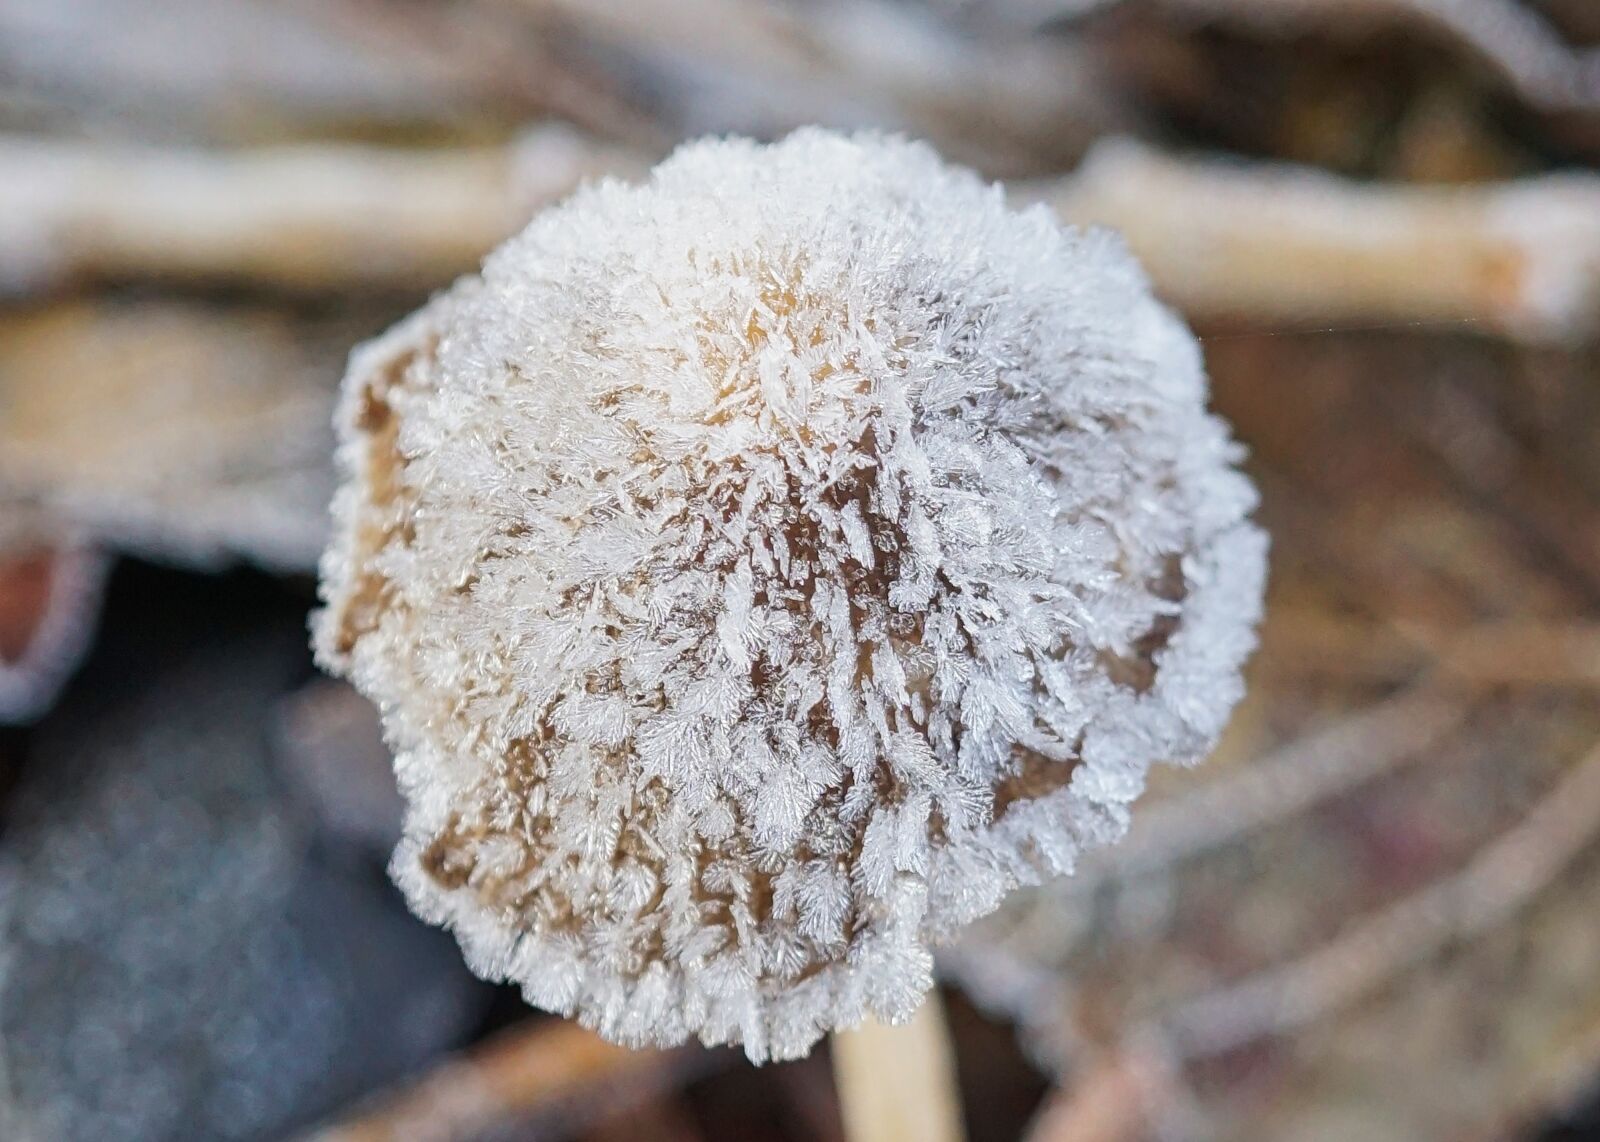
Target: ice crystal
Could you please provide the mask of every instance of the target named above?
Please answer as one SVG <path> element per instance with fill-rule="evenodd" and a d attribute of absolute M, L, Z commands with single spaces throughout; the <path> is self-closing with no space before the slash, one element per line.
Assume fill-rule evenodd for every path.
<path fill-rule="evenodd" d="M 454 928 L 475 971 L 519 982 L 528 998 L 627 1044 L 742 1041 L 751 1057 L 792 1057 L 865 1014 L 905 1018 L 931 984 L 930 944 L 994 907 L 1011 888 L 1070 870 L 1081 848 L 1118 838 L 1152 761 L 1192 762 L 1208 751 L 1236 699 L 1260 604 L 1265 540 L 1245 519 L 1255 500 L 1225 426 L 1207 413 L 1200 351 L 1113 234 L 1066 228 L 1044 209 L 1010 211 L 1001 192 L 911 142 L 805 130 L 774 146 L 719 140 L 684 146 L 641 186 L 603 183 L 542 216 L 454 288 L 352 358 L 342 414 L 344 476 L 316 634 L 321 659 L 379 703 L 410 808 L 392 870 L 420 914 Z"/>

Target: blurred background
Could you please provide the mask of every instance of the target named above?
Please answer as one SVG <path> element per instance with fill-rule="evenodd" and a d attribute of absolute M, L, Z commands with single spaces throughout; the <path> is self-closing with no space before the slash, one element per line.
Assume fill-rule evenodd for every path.
<path fill-rule="evenodd" d="M 687 136 L 730 131 L 772 138 L 805 123 L 903 130 L 1076 221 L 1118 225 L 1204 341 L 1217 405 L 1248 445 L 1274 547 L 1268 617 L 1245 701 L 1211 764 L 1158 779 L 1129 839 L 1063 883 L 1020 895 L 941 959 L 973 1141 L 1600 1139 L 1600 153 L 1600 3 L 1566 0 L 0 0 L 0 957 L 0 1137 L 12 1142 L 299 1138 L 831 1142 L 842 1135 L 826 1057 L 756 1069 L 729 1051 L 623 1052 L 469 976 L 450 938 L 411 919 L 383 874 L 400 811 L 372 709 L 311 666 L 304 633 L 332 483 L 329 418 L 344 356 L 586 177 L 636 174 Z"/>

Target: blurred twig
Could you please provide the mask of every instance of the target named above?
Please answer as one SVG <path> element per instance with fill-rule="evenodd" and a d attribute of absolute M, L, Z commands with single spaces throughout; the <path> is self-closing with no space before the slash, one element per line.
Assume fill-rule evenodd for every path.
<path fill-rule="evenodd" d="M 1600 52 L 1571 47 L 1539 13 L 1513 0 L 1162 0 L 1167 6 L 1194 14 L 1252 24 L 1269 30 L 1296 31 L 1315 26 L 1347 34 L 1353 26 L 1387 22 L 1435 27 L 1482 58 L 1528 103 L 1550 111 L 1600 111 Z"/>
<path fill-rule="evenodd" d="M 0 137 L 0 292 L 22 292 L 77 278 L 142 278 L 217 281 L 306 289 L 437 286 L 475 264 L 485 251 L 525 222 L 535 209 L 569 193 L 586 176 L 631 168 L 627 156 L 553 126 L 531 132 L 512 148 L 460 148 L 412 151 L 347 145 L 286 146 L 234 152 L 205 152 Z"/>
<path fill-rule="evenodd" d="M 163 0 L 158 5 L 136 0 L 8 0 L 0 5 L 0 113 L 9 123 L 32 122 L 71 131 L 107 132 L 155 139 L 190 138 L 237 141 L 302 135 L 330 130 L 370 133 L 458 131 L 478 118 L 465 90 L 424 51 L 373 50 L 323 21 L 321 0 Z"/>
<path fill-rule="evenodd" d="M 17 292 L 76 277 L 200 279 L 316 289 L 439 285 L 466 268 L 540 206 L 563 196 L 587 176 L 639 170 L 643 159 L 551 127 L 510 149 L 388 151 L 359 147 L 301 147 L 226 154 L 119 149 L 13 138 L 0 140 L 0 286 Z M 1069 220 L 1121 228 L 1165 295 L 1188 312 L 1272 322 L 1459 322 L 1530 340 L 1573 338 L 1591 332 L 1600 313 L 1600 178 L 1550 177 L 1483 189 L 1367 188 L 1295 168 L 1186 162 L 1122 140 L 1098 147 L 1077 175 L 1021 192 L 1048 200 Z"/>
<path fill-rule="evenodd" d="M 341 326 L 324 330 L 262 306 L 214 307 L 168 302 L 105 302 L 12 310 L 0 319 L 0 511 L 28 513 L 55 527 L 74 529 L 105 545 L 191 566 L 214 567 L 241 556 L 276 569 L 310 570 L 323 546 L 331 486 L 331 407 L 343 349 L 355 335 Z"/>
<path fill-rule="evenodd" d="M 1381 404 L 1401 430 L 1439 460 L 1441 469 L 1467 500 L 1496 518 L 1583 593 L 1590 604 L 1600 603 L 1600 507 L 1569 470 L 1519 445 L 1480 395 L 1443 378 L 1434 388 L 1431 401 L 1400 400 L 1392 393 L 1380 393 Z"/>
<path fill-rule="evenodd" d="M 1431 957 L 1450 942 L 1470 939 L 1499 924 L 1524 905 L 1600 835 L 1600 746 L 1595 747 L 1514 827 L 1483 848 L 1464 869 L 1359 922 L 1344 933 L 1301 958 L 1192 999 L 1158 1020 L 1162 1038 L 1183 1058 L 1222 1054 L 1260 1038 L 1300 1027 L 1370 992 L 1410 965 Z"/>
<path fill-rule="evenodd" d="M 818 0 L 802 5 L 775 0 L 501 0 L 527 11 L 555 29 L 567 29 L 621 53 L 657 76 L 656 88 L 682 86 L 681 106 L 662 108 L 684 133 L 780 133 L 809 122 L 844 127 L 871 125 L 903 130 L 932 139 L 949 155 L 997 174 L 1052 168 L 1081 153 L 1088 141 L 1122 121 L 1096 60 L 1069 39 L 1008 34 L 976 36 L 957 32 L 932 6 L 876 0 Z"/>
<path fill-rule="evenodd" d="M 1600 318 L 1600 179 L 1588 176 L 1549 176 L 1483 188 L 1366 187 L 1306 168 L 1279 165 L 1184 161 L 1123 139 L 1098 145 L 1074 177 L 1034 190 L 1071 221 L 1102 223 L 1121 230 L 1165 297 L 1188 313 L 1287 323 L 1478 324 L 1485 330 L 1532 341 L 1573 339 L 1590 334 Z"/>
<path fill-rule="evenodd" d="M 1148 1060 L 1130 1051 L 1110 1056 L 1076 1074 L 1069 1083 L 1051 1093 L 1028 1130 L 1025 1142 L 1141 1142 L 1150 1135 L 1151 1102 L 1158 1097 L 1159 1081 L 1157 1068 Z"/>
<path fill-rule="evenodd" d="M 1545 1055 L 1531 1077 L 1524 1095 L 1502 1108 L 1497 1129 L 1485 1135 L 1498 1139 L 1514 1137 L 1554 1109 L 1568 1109 L 1596 1085 L 1596 1063 L 1600 1058 L 1600 1017 L 1592 1017 L 1565 1037 Z"/>
<path fill-rule="evenodd" d="M 545 1132 L 538 1137 L 570 1136 L 589 1124 L 639 1104 L 691 1072 L 731 1056 L 692 1049 L 632 1050 L 611 1044 L 572 1022 L 544 1018 L 503 1033 L 463 1056 L 446 1062 L 407 1087 L 389 1095 L 348 1118 L 305 1135 L 304 1142 L 467 1142 L 513 1128 L 526 1129 L 536 1121 Z"/>
<path fill-rule="evenodd" d="M 1279 668 L 1307 671 L 1320 676 L 1399 682 L 1433 666 L 1442 685 L 1457 682 L 1467 686 L 1544 686 L 1590 688 L 1600 686 L 1600 623 L 1499 620 L 1449 628 L 1397 621 L 1387 624 L 1348 621 L 1314 610 L 1299 611 L 1281 607 L 1263 633 L 1263 643 Z"/>
<path fill-rule="evenodd" d="M 1435 29 L 1483 60 L 1518 96 L 1532 106 L 1551 111 L 1600 112 L 1600 51 L 1573 47 L 1539 13 L 1513 0 L 1156 0 L 1163 7 L 1189 18 L 1229 24 L 1281 35 L 1296 35 L 1319 29 L 1347 37 L 1353 32 L 1379 26 L 1424 27 Z M 1120 4 L 1124 0 L 1002 0 L 987 12 L 982 5 L 972 5 L 989 20 L 1036 27 L 1059 20 L 1074 20 Z"/>
<path fill-rule="evenodd" d="M 630 103 L 623 91 L 626 77 L 614 75 L 572 48 L 566 37 L 508 5 L 487 0 L 444 5 L 383 0 L 297 0 L 342 35 L 406 57 L 450 76 L 458 89 L 474 93 L 479 104 L 496 113 L 526 118 L 541 114 L 563 119 L 608 139 L 661 148 L 666 146 L 671 136 L 647 109 Z"/>
<path fill-rule="evenodd" d="M 1339 795 L 1395 767 L 1426 755 L 1467 716 L 1469 705 L 1428 680 L 1381 703 L 1304 734 L 1238 770 L 1145 807 L 1123 844 L 1101 856 L 1087 856 L 1075 877 L 1061 882 L 1046 897 L 1079 901 L 1064 906 L 1081 914 L 1084 899 L 1107 880 L 1125 881 L 1169 871 L 1188 860 Z M 1071 944 L 1076 937 L 1064 931 L 1059 911 L 1042 905 L 1016 913 L 1016 923 L 1005 939 L 997 938 L 998 919 L 989 921 L 988 937 L 974 946 L 959 944 L 941 953 L 940 963 L 986 1005 L 1013 1013 L 1032 1037 L 1036 1048 L 1062 1067 L 1084 1047 L 1055 1016 L 1070 993 L 1069 980 L 1013 953 L 1014 946 L 1032 944 L 1029 935 L 1042 926 L 1044 944 Z"/>
<path fill-rule="evenodd" d="M 1250 830 L 1293 815 L 1425 753 L 1465 719 L 1468 707 L 1442 693 L 1436 685 L 1423 683 L 1385 702 L 1298 738 L 1234 773 L 1205 783 L 1192 791 L 1146 807 L 1124 844 L 1100 858 L 1086 858 L 1079 882 L 1090 885 L 1094 870 L 1121 878 L 1158 871 L 1232 840 Z"/>

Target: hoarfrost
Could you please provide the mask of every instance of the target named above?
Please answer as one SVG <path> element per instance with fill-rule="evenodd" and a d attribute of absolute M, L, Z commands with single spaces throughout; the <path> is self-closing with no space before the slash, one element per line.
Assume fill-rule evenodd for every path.
<path fill-rule="evenodd" d="M 1265 546 L 1226 426 L 1208 414 L 1200 351 L 1113 234 L 1065 228 L 1043 208 L 1012 212 L 1000 192 L 913 142 L 805 130 L 771 147 L 735 140 L 686 145 L 638 187 L 608 181 L 545 214 L 451 290 L 352 358 L 341 412 L 343 474 L 315 635 L 321 661 L 379 703 L 410 809 L 392 870 L 418 913 L 454 928 L 473 967 L 625 1044 L 741 1041 L 753 1059 L 801 1056 L 823 1033 L 865 1017 L 907 1018 L 931 983 L 930 945 L 995 907 L 1010 889 L 1069 871 L 1082 848 L 1119 838 L 1150 764 L 1202 758 L 1236 699 L 1260 606 Z"/>

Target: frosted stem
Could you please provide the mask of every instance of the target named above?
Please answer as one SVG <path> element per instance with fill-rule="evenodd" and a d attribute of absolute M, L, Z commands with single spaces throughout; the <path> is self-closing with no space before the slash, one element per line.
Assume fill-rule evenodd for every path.
<path fill-rule="evenodd" d="M 855 1030 L 835 1034 L 831 1039 L 832 1060 L 848 1142 L 963 1142 L 964 1137 L 951 1041 L 939 992 L 935 988 L 908 1023 L 893 1027 L 870 1018 Z"/>

